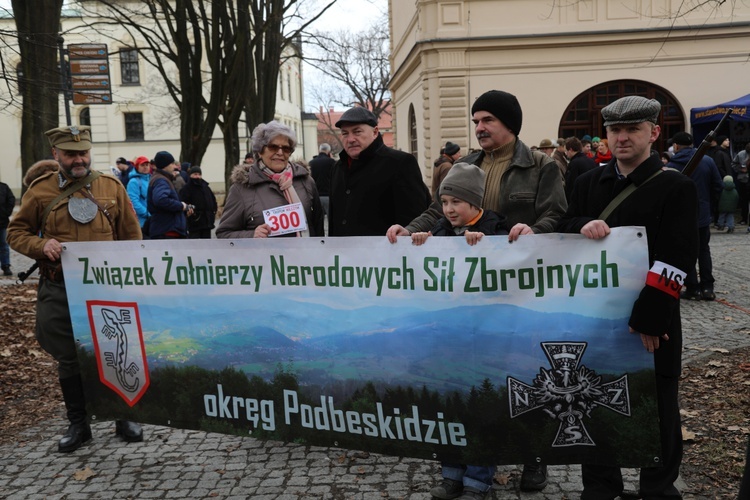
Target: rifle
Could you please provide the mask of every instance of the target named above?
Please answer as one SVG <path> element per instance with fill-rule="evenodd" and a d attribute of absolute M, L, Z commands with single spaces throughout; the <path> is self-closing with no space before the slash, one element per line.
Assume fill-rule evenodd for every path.
<path fill-rule="evenodd" d="M 707 134 L 698 148 L 694 152 L 682 172 L 682 173 L 690 177 L 703 157 L 706 153 L 710 146 L 711 142 L 715 140 L 718 132 L 729 115 L 733 112 L 733 108 L 730 107 L 721 119 L 716 128 Z"/>

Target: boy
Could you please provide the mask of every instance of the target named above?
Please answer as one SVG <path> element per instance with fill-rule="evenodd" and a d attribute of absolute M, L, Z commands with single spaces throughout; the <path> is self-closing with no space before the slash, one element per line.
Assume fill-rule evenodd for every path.
<path fill-rule="evenodd" d="M 440 186 L 439 195 L 444 215 L 430 232 L 418 232 L 410 234 L 414 245 L 421 245 L 431 236 L 464 236 L 469 245 L 475 245 L 485 234 L 492 235 L 508 234 L 505 217 L 492 211 L 479 208 L 484 195 L 485 172 L 475 165 L 464 163 L 457 163 L 452 166 Z M 437 499 L 481 500 L 490 498 L 492 494 L 492 481 L 496 470 L 496 466 L 479 466 L 447 463 L 443 462 L 442 467 L 443 481 L 430 490 L 431 495 Z"/>
<path fill-rule="evenodd" d="M 720 196 L 718 204 L 718 209 L 719 213 L 717 225 L 717 229 L 723 230 L 726 225 L 728 234 L 734 232 L 734 213 L 738 207 L 739 195 L 735 188 L 733 179 L 731 175 L 727 175 L 723 179 L 724 188 Z"/>

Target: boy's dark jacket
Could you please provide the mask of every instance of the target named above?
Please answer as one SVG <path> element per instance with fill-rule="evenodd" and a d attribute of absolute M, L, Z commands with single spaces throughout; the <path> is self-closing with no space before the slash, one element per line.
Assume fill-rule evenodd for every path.
<path fill-rule="evenodd" d="M 507 226 L 507 218 L 490 210 L 484 210 L 480 219 L 473 225 L 467 228 L 468 231 L 480 232 L 486 235 L 507 235 L 509 232 Z M 452 226 L 446 217 L 441 217 L 436 226 L 431 230 L 432 236 L 457 236 Z"/>

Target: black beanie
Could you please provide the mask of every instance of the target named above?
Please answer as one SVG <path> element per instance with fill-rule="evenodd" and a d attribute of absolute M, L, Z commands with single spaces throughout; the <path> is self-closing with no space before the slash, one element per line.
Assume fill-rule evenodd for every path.
<path fill-rule="evenodd" d="M 483 94 L 476 99 L 471 109 L 472 116 L 476 111 L 486 111 L 492 114 L 498 119 L 512 132 L 518 137 L 522 124 L 522 111 L 519 102 L 515 96 L 507 92 L 495 90 L 491 90 Z"/>
<path fill-rule="evenodd" d="M 439 195 L 448 195 L 467 202 L 476 207 L 481 207 L 485 189 L 485 173 L 482 169 L 475 165 L 461 162 L 454 164 L 450 169 L 441 184 L 439 190 Z"/>

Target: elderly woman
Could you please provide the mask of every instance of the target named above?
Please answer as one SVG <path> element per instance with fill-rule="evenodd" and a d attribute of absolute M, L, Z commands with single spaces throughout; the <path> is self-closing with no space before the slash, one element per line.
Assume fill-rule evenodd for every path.
<path fill-rule="evenodd" d="M 267 238 L 273 229 L 265 221 L 263 211 L 295 203 L 301 203 L 307 223 L 307 230 L 287 234 L 284 236 L 324 236 L 324 213 L 315 183 L 306 167 L 288 161 L 297 144 L 296 135 L 292 129 L 276 121 L 272 121 L 256 127 L 252 135 L 252 150 L 255 162 L 251 164 L 241 164 L 235 167 L 231 176 L 232 184 L 227 195 L 222 216 L 216 232 L 217 238 Z"/>

